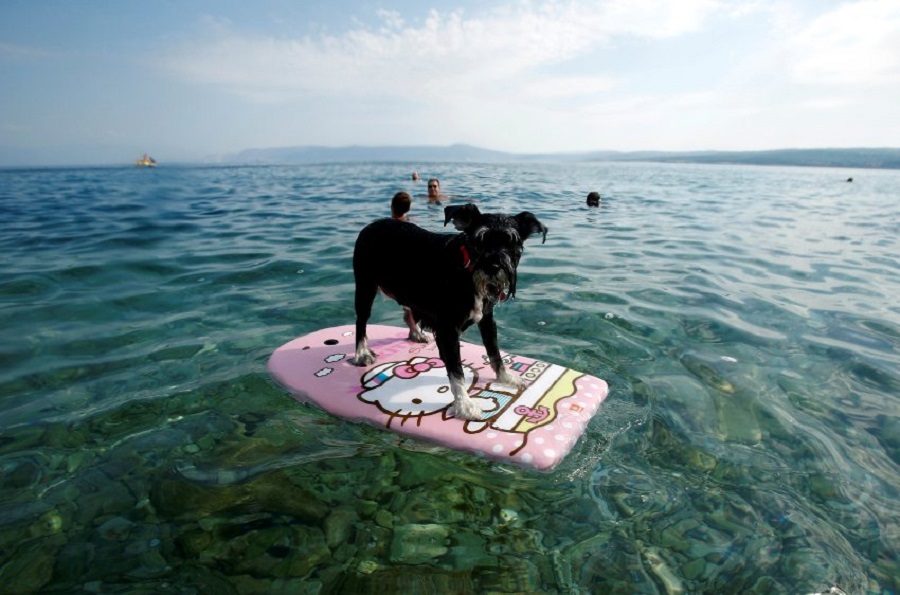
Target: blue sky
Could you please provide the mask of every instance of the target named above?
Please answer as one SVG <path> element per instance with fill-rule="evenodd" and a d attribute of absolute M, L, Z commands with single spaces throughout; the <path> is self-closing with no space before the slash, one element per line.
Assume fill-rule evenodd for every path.
<path fill-rule="evenodd" d="M 109 2 L 2 0 L 0 10 L 0 165 L 128 162 L 147 152 L 167 162 L 201 160 L 256 147 L 311 145 L 442 145 L 465 143 L 491 149 L 523 153 L 598 150 L 748 150 L 800 147 L 900 147 L 900 3 L 896 0 L 656 0 L 530 1 L 332 0 L 317 3 L 285 0 Z"/>

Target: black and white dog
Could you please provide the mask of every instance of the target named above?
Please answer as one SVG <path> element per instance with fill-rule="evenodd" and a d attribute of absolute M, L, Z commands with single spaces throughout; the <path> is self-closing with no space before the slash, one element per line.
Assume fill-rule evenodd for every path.
<path fill-rule="evenodd" d="M 482 411 L 469 397 L 465 388 L 459 341 L 463 331 L 477 322 L 491 366 L 499 383 L 518 387 L 522 382 L 509 373 L 502 363 L 493 313 L 494 305 L 515 295 L 518 264 L 523 251 L 523 242 L 534 233 L 541 233 L 545 242 L 548 229 L 531 212 L 522 212 L 514 216 L 483 213 L 473 204 L 445 207 L 445 227 L 450 220 L 462 234 L 434 233 L 407 222 L 390 219 L 376 220 L 361 231 L 356 242 L 353 259 L 355 282 L 356 340 L 355 365 L 366 366 L 374 363 L 376 355 L 368 346 L 365 330 L 378 289 L 403 306 L 412 341 L 428 342 L 419 324 L 433 331 L 440 356 L 446 367 L 454 400 L 449 413 L 455 417 L 472 420 L 481 418 Z"/>

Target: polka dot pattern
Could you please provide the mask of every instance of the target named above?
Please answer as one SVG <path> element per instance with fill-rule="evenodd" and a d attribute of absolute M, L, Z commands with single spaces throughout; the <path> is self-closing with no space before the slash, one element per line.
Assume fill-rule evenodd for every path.
<path fill-rule="evenodd" d="M 608 389 L 603 381 L 589 376 L 584 376 L 575 382 L 578 397 L 561 399 L 555 403 L 555 415 L 547 425 L 532 428 L 525 434 L 514 432 L 497 431 L 493 428 L 483 433 L 483 437 L 490 442 L 489 452 L 498 457 L 509 457 L 511 461 L 541 468 L 552 468 L 570 451 L 584 431 L 605 395 Z"/>

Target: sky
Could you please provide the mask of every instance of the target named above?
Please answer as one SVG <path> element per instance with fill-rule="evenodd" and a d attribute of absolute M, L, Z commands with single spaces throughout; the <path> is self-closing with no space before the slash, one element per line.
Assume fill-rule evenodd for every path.
<path fill-rule="evenodd" d="M 461 143 L 515 154 L 612 150 L 758 150 L 787 148 L 900 147 L 900 0 L 454 0 L 261 0 L 127 1 L 1 0 L 0 5 L 0 166 L 131 162 L 146 151 L 162 162 L 208 161 L 249 148 L 300 146 L 444 146 Z"/>

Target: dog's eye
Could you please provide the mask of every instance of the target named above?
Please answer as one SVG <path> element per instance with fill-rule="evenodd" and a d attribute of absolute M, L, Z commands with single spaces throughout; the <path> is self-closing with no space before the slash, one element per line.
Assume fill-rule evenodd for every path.
<path fill-rule="evenodd" d="M 476 239 L 479 245 L 487 248 L 496 247 L 500 247 L 504 249 L 515 249 L 518 244 L 517 239 L 511 232 L 501 232 L 495 231 L 476 235 Z"/>
<path fill-rule="evenodd" d="M 508 249 L 514 250 L 518 249 L 519 245 L 518 238 L 511 235 L 507 235 L 505 239 L 504 244 Z"/>

